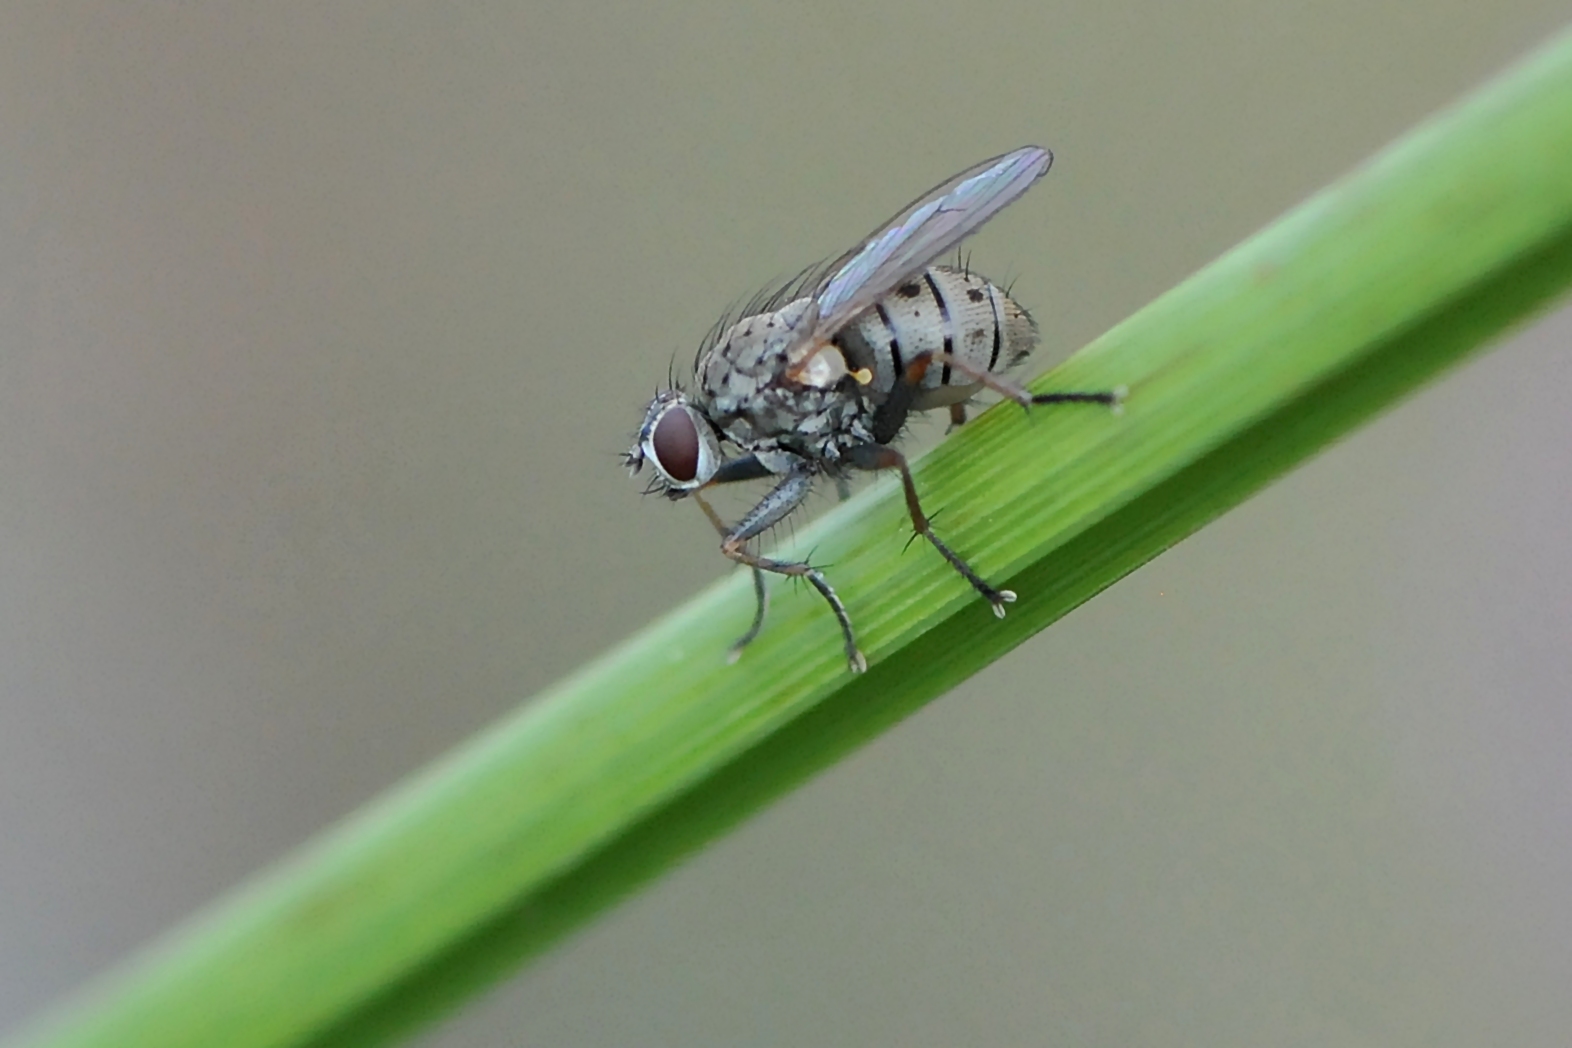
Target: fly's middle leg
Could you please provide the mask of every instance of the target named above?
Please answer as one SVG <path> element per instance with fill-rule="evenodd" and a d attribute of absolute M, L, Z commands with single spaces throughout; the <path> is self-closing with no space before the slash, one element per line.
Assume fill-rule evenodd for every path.
<path fill-rule="evenodd" d="M 901 476 L 910 517 L 917 533 L 922 536 L 990 603 L 996 616 L 1002 618 L 1005 614 L 1005 605 L 1016 600 L 1017 596 L 1013 591 L 995 588 L 987 582 L 963 559 L 938 538 L 921 506 L 907 461 L 901 453 L 892 447 L 880 444 L 865 444 L 852 449 L 848 457 L 849 462 L 856 468 L 867 470 L 899 469 Z"/>
<path fill-rule="evenodd" d="M 1034 394 L 987 371 L 941 351 L 927 351 L 914 356 L 898 377 L 886 399 L 875 412 L 872 428 L 875 443 L 858 446 L 849 453 L 848 462 L 856 468 L 867 470 L 899 469 L 909 512 L 914 528 L 990 603 L 996 616 L 1003 618 L 1006 604 L 1016 601 L 1015 592 L 994 587 L 981 578 L 968 564 L 935 535 L 921 506 L 905 456 L 887 444 L 897 436 L 913 406 L 930 365 L 942 364 L 1028 408 L 1036 404 L 1075 402 L 1099 403 L 1117 408 L 1127 393 L 1123 387 L 1108 392 L 1067 392 Z M 951 410 L 952 427 L 965 422 L 964 405 L 954 405 Z"/>

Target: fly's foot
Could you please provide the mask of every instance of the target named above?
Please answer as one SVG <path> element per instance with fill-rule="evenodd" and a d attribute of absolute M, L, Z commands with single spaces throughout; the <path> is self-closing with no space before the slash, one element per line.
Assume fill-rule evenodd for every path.
<path fill-rule="evenodd" d="M 1069 403 L 1094 403 L 1106 405 L 1116 414 L 1122 413 L 1122 404 L 1128 394 L 1128 386 L 1120 386 L 1111 391 L 1103 392 L 1061 392 L 1034 394 L 1020 401 L 1023 407 L 1029 410 L 1033 406 Z"/>
<path fill-rule="evenodd" d="M 1003 619 L 1006 614 L 1005 604 L 1014 603 L 1017 599 L 1017 595 L 1013 590 L 1003 589 L 983 594 L 990 602 L 994 613 L 997 618 Z"/>
<path fill-rule="evenodd" d="M 739 660 L 744 650 L 761 632 L 768 608 L 768 595 L 762 571 L 758 566 L 750 565 L 755 596 L 755 613 L 754 618 L 747 632 L 731 645 L 727 653 L 727 664 L 734 664 Z"/>
<path fill-rule="evenodd" d="M 856 645 L 855 636 L 848 614 L 838 596 L 820 571 L 803 563 L 803 575 L 820 594 L 830 606 L 842 631 L 845 650 L 850 671 L 854 673 L 864 672 L 867 667 L 866 660 Z"/>

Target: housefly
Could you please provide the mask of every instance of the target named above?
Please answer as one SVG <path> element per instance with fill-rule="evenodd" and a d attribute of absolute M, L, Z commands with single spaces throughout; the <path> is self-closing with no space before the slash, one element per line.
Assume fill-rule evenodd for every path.
<path fill-rule="evenodd" d="M 693 389 L 664 389 L 653 398 L 625 462 L 635 474 L 648 462 L 655 476 L 650 489 L 697 503 L 720 533 L 722 554 L 752 569 L 757 600 L 753 625 L 731 650 L 734 658 L 761 629 L 767 604 L 762 571 L 803 578 L 825 599 L 838 621 L 852 672 L 867 668 L 845 606 L 820 570 L 805 562 L 766 557 L 750 547 L 756 539 L 799 507 L 820 477 L 843 483 L 851 471 L 899 471 L 913 527 L 1001 616 L 1016 594 L 991 585 L 935 534 L 921 506 L 906 459 L 893 445 L 911 412 L 947 407 L 953 424 L 964 423 L 966 402 L 986 387 L 1024 406 L 1072 402 L 1118 406 L 1124 391 L 1031 394 L 1001 375 L 1036 348 L 1038 327 L 1007 292 L 966 268 L 934 264 L 1000 210 L 1019 197 L 1050 169 L 1052 154 L 1046 149 L 1028 146 L 972 166 L 925 193 L 845 254 L 756 302 L 735 322 L 722 321 L 698 353 Z M 775 486 L 735 524 L 726 523 L 703 496 L 714 485 L 773 477 Z"/>

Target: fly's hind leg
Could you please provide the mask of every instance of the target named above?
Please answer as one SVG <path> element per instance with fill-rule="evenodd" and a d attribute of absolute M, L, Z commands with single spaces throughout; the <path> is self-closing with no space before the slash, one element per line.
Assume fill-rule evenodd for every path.
<path fill-rule="evenodd" d="M 1005 605 L 1018 599 L 1012 590 L 994 588 L 972 569 L 968 563 L 952 550 L 932 531 L 930 523 L 920 504 L 913 479 L 905 457 L 894 448 L 880 444 L 864 444 L 852 449 L 847 459 L 856 468 L 867 470 L 896 469 L 900 471 L 910 517 L 917 534 L 923 536 L 976 591 L 989 601 L 996 616 L 1002 618 L 1005 614 Z"/>
<path fill-rule="evenodd" d="M 841 629 L 848 663 L 852 672 L 863 672 L 868 664 L 857 646 L 848 613 L 838 596 L 820 571 L 806 562 L 785 561 L 761 556 L 748 550 L 745 544 L 788 516 L 808 495 L 815 475 L 811 472 L 802 471 L 789 474 L 732 528 L 725 531 L 720 551 L 729 558 L 755 570 L 756 592 L 763 594 L 762 578 L 756 573 L 762 571 L 802 578 L 815 588 L 829 605 Z M 762 622 L 763 602 L 762 595 L 754 625 L 732 649 L 737 652 L 755 637 Z M 697 499 L 712 521 L 719 522 L 718 517 L 702 498 Z"/>
<path fill-rule="evenodd" d="M 907 373 L 917 370 L 916 378 L 910 380 L 914 385 L 920 383 L 929 363 L 942 365 L 963 375 L 1026 408 L 1034 406 L 1061 403 L 1094 403 L 1106 405 L 1118 411 L 1128 393 L 1128 388 L 1121 386 L 1109 391 L 1089 392 L 1057 392 L 1034 394 L 1017 384 L 985 369 L 980 369 L 943 351 L 932 351 L 915 357 L 907 368 Z M 952 407 L 951 414 L 952 426 L 965 422 L 964 407 L 958 416 Z M 909 381 L 904 374 L 901 381 Z"/>

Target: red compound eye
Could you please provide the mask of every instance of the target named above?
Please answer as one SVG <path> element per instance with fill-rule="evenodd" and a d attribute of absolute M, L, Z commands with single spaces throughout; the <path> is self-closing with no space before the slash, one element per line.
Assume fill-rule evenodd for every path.
<path fill-rule="evenodd" d="M 665 412 L 656 425 L 652 437 L 652 447 L 657 466 L 676 482 L 686 483 L 694 480 L 698 471 L 700 452 L 700 440 L 694 419 L 689 411 L 679 406 Z"/>

